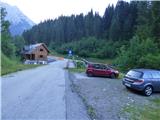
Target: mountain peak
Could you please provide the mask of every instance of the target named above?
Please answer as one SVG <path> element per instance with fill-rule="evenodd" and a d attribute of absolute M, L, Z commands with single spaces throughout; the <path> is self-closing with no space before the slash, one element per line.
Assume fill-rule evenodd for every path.
<path fill-rule="evenodd" d="M 14 37 L 14 35 L 18 35 L 22 34 L 24 30 L 30 29 L 33 25 L 34 25 L 36 24 L 25 15 L 23 14 L 17 6 L 12 6 L 6 3 L 0 2 L 1 7 L 4 7 L 5 8 L 7 12 L 6 19 L 7 20 L 11 23 L 10 30 L 11 33 Z"/>

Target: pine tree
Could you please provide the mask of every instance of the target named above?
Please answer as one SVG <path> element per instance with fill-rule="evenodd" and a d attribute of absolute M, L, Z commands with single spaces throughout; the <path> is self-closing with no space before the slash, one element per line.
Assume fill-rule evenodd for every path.
<path fill-rule="evenodd" d="M 105 38 L 108 39 L 109 37 L 109 32 L 111 25 L 111 23 L 113 19 L 112 20 L 114 13 L 114 6 L 112 5 L 111 7 L 110 5 L 106 8 L 103 18 L 103 30 Z"/>
<path fill-rule="evenodd" d="M 10 57 L 10 58 L 14 56 L 15 52 L 15 47 L 13 43 L 12 44 L 12 39 L 11 35 L 9 31 L 9 25 L 10 25 L 9 21 L 6 21 L 5 18 L 7 13 L 5 9 L 6 8 L 1 8 L 1 47 L 2 51 L 6 56 Z"/>
<path fill-rule="evenodd" d="M 152 14 L 152 32 L 154 39 L 155 37 L 155 41 L 158 45 L 160 49 L 160 2 L 158 1 L 152 1 L 152 6 L 151 10 Z"/>

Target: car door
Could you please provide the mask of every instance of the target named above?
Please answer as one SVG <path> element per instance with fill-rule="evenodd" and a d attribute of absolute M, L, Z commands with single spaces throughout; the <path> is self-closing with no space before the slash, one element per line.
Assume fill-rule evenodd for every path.
<path fill-rule="evenodd" d="M 160 76 L 157 80 L 157 91 L 160 91 Z"/>
<path fill-rule="evenodd" d="M 106 68 L 105 72 L 106 76 L 110 76 L 111 74 L 111 68 L 107 67 Z"/>
<path fill-rule="evenodd" d="M 94 67 L 93 71 L 94 75 L 100 76 L 98 75 L 100 75 L 100 71 L 101 71 L 100 69 L 100 65 L 99 64 L 95 64 Z"/>
<path fill-rule="evenodd" d="M 160 91 L 160 72 L 152 72 L 152 75 L 153 79 L 152 80 L 155 92 L 156 91 Z"/>
<path fill-rule="evenodd" d="M 106 76 L 106 66 L 104 65 L 100 65 L 100 73 L 98 73 L 102 76 Z"/>

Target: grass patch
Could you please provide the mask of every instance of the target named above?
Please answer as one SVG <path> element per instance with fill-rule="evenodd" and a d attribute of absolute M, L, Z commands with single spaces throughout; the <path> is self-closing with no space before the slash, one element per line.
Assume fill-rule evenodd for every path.
<path fill-rule="evenodd" d="M 160 118 L 160 108 L 159 110 L 160 106 L 160 97 L 159 99 L 155 99 L 151 101 L 151 105 L 138 106 L 134 105 L 127 106 L 123 109 L 124 113 L 130 114 L 128 115 L 130 116 L 129 119 L 132 120 L 158 120 L 156 119 Z"/>
<path fill-rule="evenodd" d="M 69 68 L 68 70 L 71 72 L 79 72 L 77 73 L 85 72 L 87 70 L 84 68 Z"/>
<path fill-rule="evenodd" d="M 13 64 L 13 65 L 7 68 L 5 67 L 6 68 L 2 67 L 1 71 L 1 75 L 4 75 L 18 71 L 20 71 L 26 69 L 32 68 L 40 66 L 41 65 L 26 65 L 20 64 L 16 63 L 18 64 Z"/>
<path fill-rule="evenodd" d="M 112 64 L 113 60 L 114 59 L 106 59 L 94 58 L 87 58 L 85 59 L 91 62 L 99 63 L 108 64 Z"/>
<path fill-rule="evenodd" d="M 56 51 L 52 50 L 50 50 L 50 55 L 56 56 L 59 57 L 63 57 L 63 58 L 67 56 L 67 55 L 57 53 Z"/>
<path fill-rule="evenodd" d="M 125 74 L 120 72 L 118 78 L 121 79 L 125 76 Z"/>
<path fill-rule="evenodd" d="M 96 117 L 95 109 L 90 105 L 88 107 L 87 113 L 88 111 L 89 116 L 94 120 Z"/>
<path fill-rule="evenodd" d="M 12 60 L 7 57 L 2 53 L 1 54 L 1 75 L 5 75 L 13 72 L 20 71 L 26 69 L 33 68 L 41 65 L 25 65 L 15 60 Z"/>
<path fill-rule="evenodd" d="M 160 99 L 153 99 L 153 102 L 159 106 L 160 106 Z"/>
<path fill-rule="evenodd" d="M 74 60 L 75 68 L 69 68 L 67 69 L 71 72 L 79 72 L 77 73 L 85 72 L 86 71 L 86 67 L 84 62 L 79 60 Z"/>

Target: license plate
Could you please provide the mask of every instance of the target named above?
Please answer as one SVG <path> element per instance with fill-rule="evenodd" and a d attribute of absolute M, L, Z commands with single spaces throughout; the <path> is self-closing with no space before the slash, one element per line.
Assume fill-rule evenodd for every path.
<path fill-rule="evenodd" d="M 127 83 L 124 84 L 128 87 L 131 87 L 131 85 Z"/>

